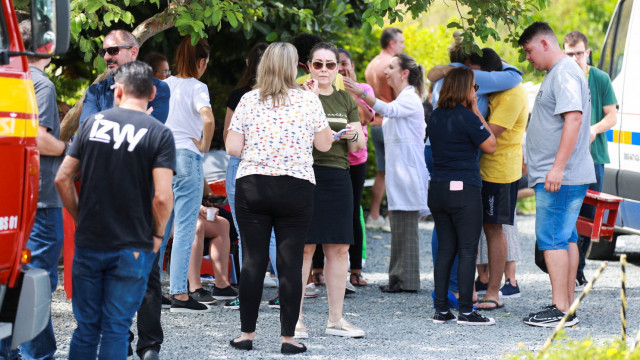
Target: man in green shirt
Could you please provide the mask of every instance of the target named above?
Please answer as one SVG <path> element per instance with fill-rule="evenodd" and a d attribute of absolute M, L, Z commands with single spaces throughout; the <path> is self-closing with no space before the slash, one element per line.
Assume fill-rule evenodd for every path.
<path fill-rule="evenodd" d="M 617 100 L 608 74 L 586 63 L 591 51 L 588 47 L 588 37 L 579 31 L 574 31 L 567 34 L 564 39 L 564 48 L 565 54 L 574 59 L 584 72 L 587 78 L 591 96 L 591 143 L 590 150 L 594 163 L 597 182 L 590 185 L 589 189 L 601 192 L 605 165 L 610 162 L 605 132 L 614 126 L 617 122 L 616 113 Z M 576 291 L 582 290 L 587 282 L 583 272 L 585 264 L 585 255 L 590 244 L 590 239 L 580 236 L 578 242 L 580 253 L 580 260 L 576 280 Z M 594 219 L 595 207 L 588 205 L 583 205 L 580 215 Z"/>

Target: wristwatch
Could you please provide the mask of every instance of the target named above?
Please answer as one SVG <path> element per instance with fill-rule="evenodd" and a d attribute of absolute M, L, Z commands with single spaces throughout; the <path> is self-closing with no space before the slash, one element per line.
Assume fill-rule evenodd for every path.
<path fill-rule="evenodd" d="M 360 98 L 364 99 L 366 98 L 368 94 L 366 90 L 364 90 L 362 94 L 361 93 Z"/>

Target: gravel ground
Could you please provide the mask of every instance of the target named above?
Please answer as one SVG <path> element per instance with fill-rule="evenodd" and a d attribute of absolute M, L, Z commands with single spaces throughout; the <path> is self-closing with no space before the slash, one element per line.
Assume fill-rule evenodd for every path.
<path fill-rule="evenodd" d="M 443 359 L 496 359 L 520 350 L 519 345 L 530 350 L 538 350 L 553 330 L 526 326 L 521 320 L 523 316 L 550 303 L 550 285 L 547 275 L 538 270 L 533 261 L 535 216 L 519 215 L 517 219 L 523 258 L 518 265 L 518 275 L 522 296 L 518 299 L 506 299 L 504 309 L 483 312 L 488 316 L 496 318 L 497 325 L 488 327 L 459 326 L 453 323 L 438 325 L 432 323 L 433 305 L 430 294 L 433 287 L 433 267 L 430 242 L 434 222 L 420 222 L 421 291 L 416 294 L 382 294 L 377 286 L 386 283 L 390 249 L 390 234 L 377 231 L 368 231 L 368 258 L 363 271 L 370 284 L 345 300 L 344 317 L 367 332 L 363 339 L 349 339 L 324 335 L 324 328 L 328 314 L 326 291 L 322 286 L 319 298 L 305 300 L 305 322 L 310 332 L 310 338 L 304 341 L 309 350 L 304 356 L 311 359 Z M 163 324 L 165 339 L 160 356 L 165 359 L 199 358 L 204 359 L 266 359 L 284 357 L 279 352 L 279 311 L 267 308 L 266 301 L 276 295 L 275 288 L 266 288 L 264 294 L 258 324 L 254 351 L 242 352 L 231 348 L 227 342 L 240 334 L 239 311 L 223 309 L 222 302 L 215 304 L 212 313 L 199 315 L 172 314 L 163 309 Z M 573 339 L 582 339 L 589 336 L 600 342 L 620 334 L 620 264 L 611 261 L 591 292 L 583 301 L 578 312 L 580 324 L 567 330 L 567 335 Z M 75 325 L 70 302 L 65 300 L 63 291 L 56 291 L 52 308 L 53 322 L 59 346 L 58 357 L 67 358 L 70 339 Z M 636 256 L 635 264 L 630 263 L 627 269 L 628 332 L 633 338 L 640 323 L 640 266 Z M 586 275 L 589 280 L 601 264 L 596 261 L 587 261 Z"/>

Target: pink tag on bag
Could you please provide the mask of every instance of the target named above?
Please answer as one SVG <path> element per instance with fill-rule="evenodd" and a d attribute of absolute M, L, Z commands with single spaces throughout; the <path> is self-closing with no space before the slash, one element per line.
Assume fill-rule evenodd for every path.
<path fill-rule="evenodd" d="M 461 181 L 450 181 L 450 191 L 459 191 L 463 190 L 463 182 Z"/>

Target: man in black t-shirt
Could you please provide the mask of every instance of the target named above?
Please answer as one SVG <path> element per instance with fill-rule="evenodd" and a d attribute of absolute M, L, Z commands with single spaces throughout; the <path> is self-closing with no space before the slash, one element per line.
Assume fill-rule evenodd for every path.
<path fill-rule="evenodd" d="M 150 271 L 163 238 L 163 233 L 173 206 L 172 179 L 175 166 L 175 147 L 171 131 L 146 113 L 148 101 L 154 99 L 155 91 L 151 67 L 141 62 L 133 61 L 119 67 L 115 75 L 114 108 L 92 115 L 83 123 L 56 176 L 56 185 L 64 205 L 77 223 L 72 277 L 74 286 L 73 309 L 78 325 L 71 340 L 69 359 L 94 359 L 100 343 L 100 358 L 123 359 L 127 357 L 128 331 L 135 313 L 142 301 Z M 73 177 L 79 170 L 83 174 L 79 200 L 73 186 Z"/>

